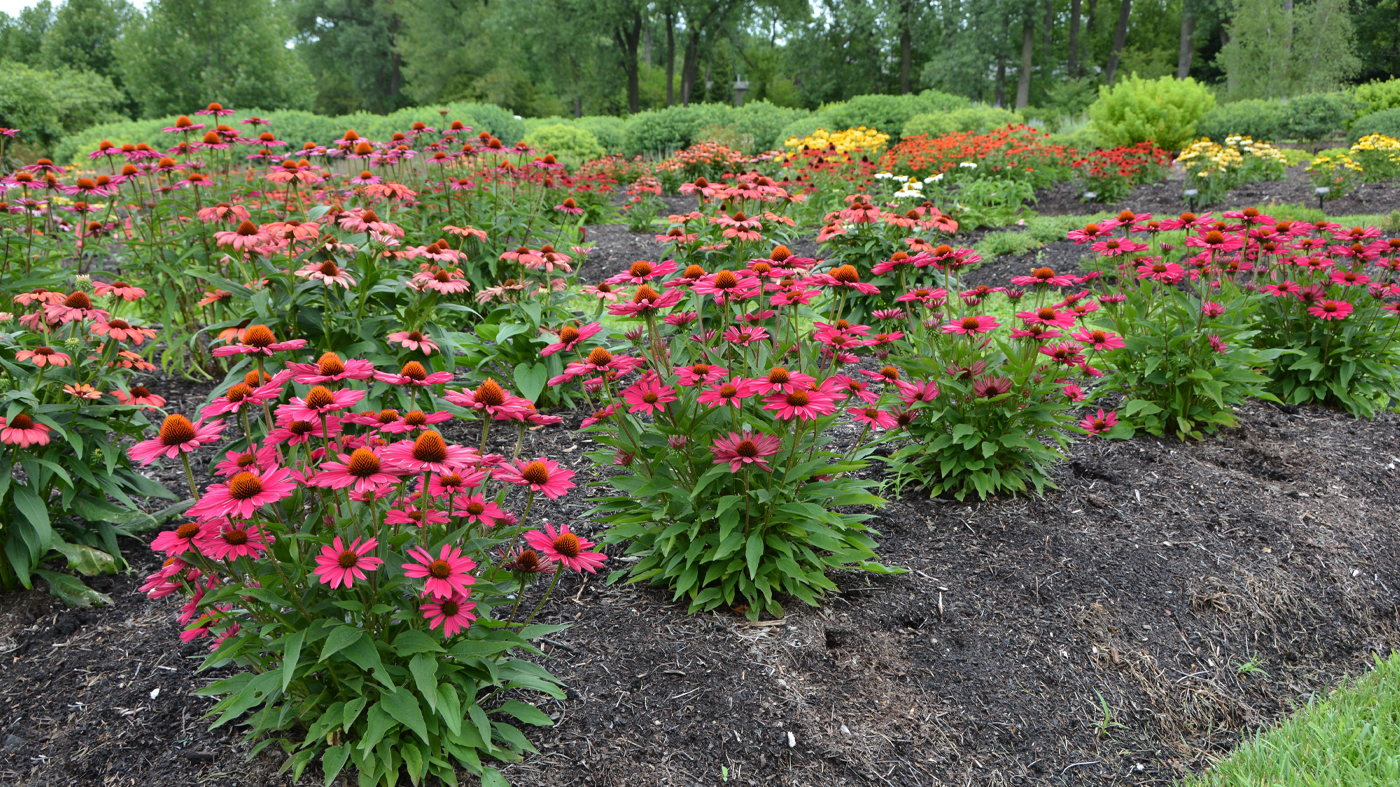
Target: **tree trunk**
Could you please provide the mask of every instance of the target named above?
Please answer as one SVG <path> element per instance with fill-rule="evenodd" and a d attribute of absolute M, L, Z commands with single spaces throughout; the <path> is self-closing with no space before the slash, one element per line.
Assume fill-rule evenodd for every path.
<path fill-rule="evenodd" d="M 653 26 L 650 19 L 646 19 L 643 52 L 643 60 L 648 68 L 653 67 Z"/>
<path fill-rule="evenodd" d="M 901 0 L 900 47 L 900 94 L 909 94 L 912 89 L 911 81 L 912 31 L 913 0 Z"/>
<path fill-rule="evenodd" d="M 674 86 L 675 54 L 675 23 L 674 12 L 668 8 L 665 16 L 667 32 L 666 47 L 666 103 L 668 107 L 675 105 Z"/>
<path fill-rule="evenodd" d="M 1047 58 L 1049 57 L 1052 44 L 1052 38 L 1054 19 L 1054 0 L 1045 0 L 1045 13 L 1044 26 L 1042 40 L 1042 48 Z"/>
<path fill-rule="evenodd" d="M 995 107 L 1005 108 L 1006 55 L 1005 51 L 1009 36 L 1009 18 L 1004 18 L 1001 40 L 1001 45 L 998 49 L 994 101 Z"/>
<path fill-rule="evenodd" d="M 698 32 L 688 31 L 681 78 L 681 102 L 683 106 L 688 106 L 698 73 Z"/>
<path fill-rule="evenodd" d="M 1020 111 L 1028 105 L 1030 82 L 1033 58 L 1034 32 L 1034 22 L 1028 13 L 1023 23 L 1023 34 L 1020 69 L 1018 75 L 1018 83 L 1014 109 Z"/>
<path fill-rule="evenodd" d="M 1284 16 L 1282 68 L 1283 66 L 1283 78 L 1278 86 L 1282 92 L 1288 90 L 1288 86 L 1291 80 L 1291 49 L 1294 37 L 1293 18 L 1294 0 L 1283 0 L 1282 5 Z"/>
<path fill-rule="evenodd" d="M 1105 72 L 1105 82 L 1111 86 L 1114 81 L 1120 60 L 1121 54 L 1125 44 L 1131 9 L 1131 0 L 1122 0 L 1111 54 Z"/>
<path fill-rule="evenodd" d="M 634 114 L 640 111 L 640 64 L 638 58 L 638 53 L 643 25 L 641 13 L 637 10 L 629 24 L 615 27 L 613 31 L 614 39 L 622 53 L 622 66 L 627 78 L 627 91 L 629 111 Z"/>
<path fill-rule="evenodd" d="M 1096 28 L 1095 21 L 1096 23 L 1097 0 L 1089 0 L 1087 12 L 1086 29 L 1086 36 L 1091 38 Z"/>
<path fill-rule="evenodd" d="M 1194 55 L 1194 47 L 1193 38 L 1196 20 L 1194 13 L 1188 1 L 1183 6 L 1177 79 L 1185 79 L 1189 74 L 1190 68 Z"/>
<path fill-rule="evenodd" d="M 1068 76 L 1073 79 L 1080 77 L 1079 46 L 1079 38 L 1081 15 L 1081 0 L 1071 0 L 1070 25 L 1069 34 L 1067 72 Z"/>

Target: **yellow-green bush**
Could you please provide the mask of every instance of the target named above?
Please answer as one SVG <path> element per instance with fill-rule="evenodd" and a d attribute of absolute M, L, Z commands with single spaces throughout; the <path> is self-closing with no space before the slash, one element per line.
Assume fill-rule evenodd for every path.
<path fill-rule="evenodd" d="M 1110 145 L 1131 145 L 1151 140 L 1161 148 L 1172 151 L 1180 150 L 1195 137 L 1197 123 L 1217 106 L 1215 98 L 1209 89 L 1190 78 L 1179 80 L 1169 76 L 1154 80 L 1143 79 L 1134 74 L 1114 85 L 1101 87 L 1099 98 L 1088 111 L 1100 136 Z"/>

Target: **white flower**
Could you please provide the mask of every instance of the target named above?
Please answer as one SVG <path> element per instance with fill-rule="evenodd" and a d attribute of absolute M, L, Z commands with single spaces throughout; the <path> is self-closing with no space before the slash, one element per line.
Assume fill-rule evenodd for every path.
<path fill-rule="evenodd" d="M 909 176 L 905 176 L 901 175 L 902 176 L 896 176 L 892 179 L 902 183 L 906 183 L 910 180 Z"/>
<path fill-rule="evenodd" d="M 888 172 L 882 172 L 874 175 L 875 179 L 880 180 L 886 180 L 890 179 L 894 177 L 892 173 Z"/>
<path fill-rule="evenodd" d="M 922 181 L 925 183 L 929 183 L 940 182 L 944 177 L 943 173 L 939 173 L 933 176 L 927 177 Z"/>
<path fill-rule="evenodd" d="M 973 162 L 961 162 L 959 165 L 960 168 L 976 169 L 978 165 Z"/>
<path fill-rule="evenodd" d="M 893 195 L 896 199 L 917 198 L 922 198 L 923 194 L 919 191 L 903 189 Z"/>

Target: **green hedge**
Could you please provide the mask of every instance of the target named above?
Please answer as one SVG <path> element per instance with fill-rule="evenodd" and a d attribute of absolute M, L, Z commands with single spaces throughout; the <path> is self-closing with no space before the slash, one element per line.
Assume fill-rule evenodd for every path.
<path fill-rule="evenodd" d="M 108 78 L 90 72 L 37 70 L 16 62 L 0 59 L 0 127 L 19 129 L 19 141 L 47 150 L 58 140 L 77 129 L 118 116 L 115 110 L 122 96 Z"/>
<path fill-rule="evenodd" d="M 901 136 L 905 138 L 920 135 L 935 137 L 957 132 L 966 132 L 985 133 L 1012 124 L 1022 124 L 1026 121 L 1019 113 L 1001 108 L 981 105 L 945 112 L 921 113 L 910 118 L 902 127 Z"/>
<path fill-rule="evenodd" d="M 1349 139 L 1353 143 L 1365 136 L 1376 133 L 1400 139 L 1400 106 L 1365 115 L 1353 123 L 1350 130 Z"/>
<path fill-rule="evenodd" d="M 1196 125 L 1196 134 L 1220 142 L 1230 135 L 1244 135 L 1260 141 L 1276 142 L 1283 138 L 1285 114 L 1285 105 L 1277 101 L 1257 99 L 1248 99 L 1218 106 L 1206 114 Z"/>
<path fill-rule="evenodd" d="M 278 138 L 298 147 L 308 141 L 326 145 L 341 137 L 347 129 L 353 129 L 363 137 L 376 140 L 388 139 L 395 131 L 408 131 L 414 122 L 420 121 L 441 129 L 456 119 L 473 128 L 473 132 L 488 131 L 510 146 L 524 137 L 525 124 L 506 110 L 493 105 L 472 103 L 447 104 L 448 113 L 445 117 L 432 107 L 402 109 L 388 115 L 378 115 L 362 112 L 336 117 L 328 117 L 300 110 L 246 111 L 222 119 L 225 124 L 238 127 L 239 121 L 254 115 L 267 119 Z M 119 144 L 144 142 L 163 149 L 171 144 L 171 137 L 160 130 L 173 125 L 177 115 L 157 119 L 103 123 L 64 137 L 55 145 L 55 161 L 70 162 L 78 160 L 104 140 Z"/>
<path fill-rule="evenodd" d="M 807 114 L 806 110 L 779 107 L 763 100 L 737 108 L 723 104 L 710 103 L 675 106 L 659 110 L 641 112 L 626 119 L 626 138 L 624 150 L 628 155 L 667 153 L 694 144 L 705 129 L 712 126 L 732 128 L 753 137 L 753 152 L 771 149 L 781 144 L 782 134 L 786 126 Z"/>

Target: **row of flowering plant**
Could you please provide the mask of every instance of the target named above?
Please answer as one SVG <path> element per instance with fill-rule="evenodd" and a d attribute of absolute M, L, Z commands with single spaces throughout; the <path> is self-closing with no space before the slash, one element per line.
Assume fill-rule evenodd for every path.
<path fill-rule="evenodd" d="M 607 280 L 630 294 L 608 308 L 611 314 L 633 324 L 621 346 L 602 342 L 598 324 L 562 327 L 552 348 L 573 359 L 551 384 L 580 387 L 596 400 L 596 410 L 582 425 L 610 449 L 590 454 L 597 464 L 616 470 L 608 479 L 618 495 L 604 498 L 594 511 L 610 525 L 605 541 L 623 543 L 636 562 L 613 576 L 665 585 L 697 611 L 726 606 L 744 610 L 750 618 L 782 614 L 781 599 L 789 595 L 810 604 L 835 586 L 825 572 L 838 567 L 892 572 L 874 560 L 874 533 L 865 523 L 872 515 L 852 508 L 882 505 L 861 472 L 883 432 L 895 425 L 889 410 L 896 390 L 880 376 L 855 371 L 861 348 L 879 346 L 893 339 L 842 318 L 842 304 L 875 288 L 859 283 L 854 267 L 844 266 L 825 273 L 812 270 L 815 260 L 798 258 L 782 247 L 739 266 L 708 270 L 695 263 L 682 270 L 673 261 L 639 264 Z M 835 430 L 854 421 L 860 437 L 839 449 L 832 445 Z"/>
<path fill-rule="evenodd" d="M 1113 219 L 1068 233 L 1077 244 L 1090 245 L 1115 291 L 1100 293 L 1102 309 L 1093 322 L 1122 336 L 1117 347 L 1109 348 L 1103 358 L 1114 373 L 1095 389 L 1096 396 L 1113 394 L 1122 398 L 1120 411 L 1133 426 L 1153 434 L 1197 437 L 1235 423 L 1234 408 L 1250 397 L 1272 398 L 1266 388 L 1268 379 L 1258 371 L 1279 355 L 1278 351 L 1255 349 L 1251 339 L 1258 333 L 1251 316 L 1259 304 L 1235 287 L 1224 285 L 1234 264 L 1228 254 L 1237 237 L 1214 228 L 1210 218 L 1185 214 L 1179 219 L 1157 222 L 1148 215 L 1126 211 Z M 1183 229 L 1203 231 L 1185 236 L 1184 259 L 1173 244 L 1159 244 L 1160 233 Z"/>
<path fill-rule="evenodd" d="M 492 422 L 549 423 L 559 420 L 536 414 L 531 403 L 489 380 L 476 389 L 443 390 L 451 375 L 424 375 L 414 361 L 397 371 L 326 352 L 312 362 L 280 361 L 304 351 L 304 340 L 274 341 L 267 326 L 256 325 L 224 352 L 258 359 L 258 368 L 236 377 L 192 419 L 168 415 L 155 436 L 130 448 L 130 458 L 144 463 L 173 460 L 184 467 L 194 502 L 184 523 L 152 541 L 166 562 L 141 588 L 153 597 L 180 596 L 184 640 L 211 643 L 205 667 L 232 665 L 237 672 L 202 691 L 217 698 L 215 727 L 241 718 L 251 736 L 280 742 L 295 778 L 317 760 L 329 785 L 351 766 L 362 784 L 420 783 L 430 777 L 455 785 L 459 767 L 495 786 L 505 782 L 491 762 L 512 762 L 533 748 L 516 724 L 549 725 L 551 720 L 527 699 L 532 695 L 565 696 L 554 677 L 520 655 L 538 652 L 530 642 L 561 628 L 535 622 L 563 573 L 598 570 L 606 558 L 566 525 L 532 522 L 531 512 L 542 499 L 557 499 L 573 488 L 572 473 L 546 457 L 527 459 L 484 453 Z M 482 448 L 456 445 L 442 435 L 459 414 L 481 425 Z M 193 467 L 216 447 L 213 482 L 202 486 Z M 386 409 L 373 384 L 389 384 L 408 407 Z"/>
<path fill-rule="evenodd" d="M 1094 193 L 1093 201 L 1110 204 L 1120 201 L 1136 186 L 1155 182 L 1164 178 L 1172 161 L 1171 153 L 1158 148 L 1151 140 L 1131 146 L 1125 146 L 1091 151 L 1074 164 L 1079 182 L 1077 190 L 1083 193 Z"/>
<path fill-rule="evenodd" d="M 934 495 L 949 494 L 960 500 L 973 493 L 983 500 L 990 494 L 1039 492 L 1052 483 L 1047 475 L 1073 430 L 1074 412 L 1085 395 L 1082 384 L 1103 374 L 1091 364 L 1097 352 L 1122 342 L 1112 334 L 1087 330 L 1080 324 L 1098 307 L 1085 290 L 1065 293 L 1094 277 L 1059 273 L 1045 266 L 1011 279 L 1011 287 L 960 288 L 958 271 L 972 250 L 962 249 L 939 255 L 924 254 L 906 264 L 928 264 L 942 275 L 945 286 L 915 286 L 896 299 L 900 308 L 876 313 L 880 317 L 904 328 L 891 352 L 912 380 L 894 380 L 909 408 L 906 430 L 911 440 L 889 458 L 901 485 L 914 481 Z M 1014 311 L 1015 323 L 1005 326 L 994 312 Z M 1088 419 L 1085 427 L 1093 433 L 1108 433 Z"/>
<path fill-rule="evenodd" d="M 103 599 L 70 575 L 39 567 L 48 558 L 61 555 L 70 569 L 83 573 L 115 572 L 122 564 L 117 537 L 154 521 L 138 509 L 142 498 L 174 498 L 165 488 L 132 469 L 120 443 L 138 435 L 147 424 L 145 412 L 161 408 L 166 402 L 134 382 L 133 375 L 154 369 L 138 352 L 156 339 L 156 332 L 121 318 L 145 292 L 125 283 L 96 282 L 94 288 L 60 292 L 38 289 L 13 298 L 20 315 L 0 314 L 5 329 L 0 334 L 0 395 L 5 413 L 0 418 L 0 549 L 0 590 L 29 587 L 35 573 L 47 580 L 50 590 L 72 604 L 89 605 Z"/>

